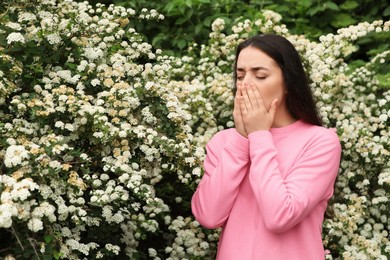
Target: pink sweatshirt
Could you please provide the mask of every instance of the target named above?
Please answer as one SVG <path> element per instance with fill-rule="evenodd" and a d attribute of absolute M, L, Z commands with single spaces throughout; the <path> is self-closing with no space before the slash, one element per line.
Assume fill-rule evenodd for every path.
<path fill-rule="evenodd" d="M 251 133 L 247 139 L 238 134 L 234 128 L 221 131 L 212 138 L 207 145 L 207 154 L 204 164 L 205 173 L 192 199 L 192 212 L 203 227 L 210 228 L 223 227 L 219 242 L 217 260 L 260 260 L 324 260 L 324 252 L 321 233 L 324 214 L 327 204 L 333 193 L 335 180 L 339 169 L 341 150 L 339 139 L 334 131 L 321 127 L 310 125 L 299 120 L 290 125 L 282 128 L 273 128 L 269 131 L 259 131 Z"/>

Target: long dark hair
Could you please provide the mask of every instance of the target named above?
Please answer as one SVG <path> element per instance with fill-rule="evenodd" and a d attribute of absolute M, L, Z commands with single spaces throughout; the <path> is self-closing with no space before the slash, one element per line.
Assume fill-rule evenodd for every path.
<path fill-rule="evenodd" d="M 294 46 L 285 38 L 281 36 L 272 34 L 264 34 L 252 37 L 239 44 L 236 51 L 236 56 L 234 66 L 234 83 L 237 79 L 237 60 L 241 50 L 249 46 L 257 48 L 272 58 L 279 66 L 281 68 L 287 93 L 286 98 L 286 106 L 292 116 L 309 124 L 323 126 L 322 121 L 318 113 L 308 79 L 303 67 L 301 59 Z M 236 91 L 236 86 L 234 86 L 234 95 Z"/>

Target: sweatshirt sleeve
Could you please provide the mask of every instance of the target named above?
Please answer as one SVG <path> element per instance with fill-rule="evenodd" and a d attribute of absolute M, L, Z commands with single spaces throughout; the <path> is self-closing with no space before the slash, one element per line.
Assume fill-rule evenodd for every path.
<path fill-rule="evenodd" d="M 206 158 L 204 162 L 204 174 L 192 198 L 191 207 L 194 215 L 201 225 L 207 228 L 216 228 L 222 226 L 228 217 L 239 190 L 240 183 L 244 178 L 248 169 L 249 157 L 249 140 L 239 135 L 235 130 L 231 132 L 227 141 L 218 134 L 206 145 Z"/>
<path fill-rule="evenodd" d="M 276 157 L 277 151 L 274 145 L 271 133 L 267 131 L 261 131 L 255 132 L 249 135 L 250 147 L 250 157 L 252 162 L 249 175 L 250 182 L 265 223 L 268 229 L 276 233 L 285 231 L 291 228 L 297 224 L 303 219 L 322 201 L 329 199 L 333 193 L 333 188 L 339 167 L 341 152 L 341 148 L 339 140 L 335 133 L 326 130 L 311 141 L 300 154 L 288 173 L 286 178 L 282 177 Z M 293 146 L 294 140 L 291 140 Z"/>

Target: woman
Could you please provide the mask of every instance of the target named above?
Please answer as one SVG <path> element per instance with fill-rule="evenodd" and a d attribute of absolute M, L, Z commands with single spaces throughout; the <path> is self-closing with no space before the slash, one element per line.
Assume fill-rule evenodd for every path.
<path fill-rule="evenodd" d="M 205 173 L 192 199 L 192 212 L 201 225 L 207 228 L 222 228 L 218 249 L 217 259 L 226 260 L 232 259 L 301 260 L 321 260 L 325 258 L 321 232 L 324 214 L 328 201 L 331 197 L 340 162 L 341 148 L 338 138 L 335 132 L 322 126 L 299 55 L 291 43 L 282 36 L 272 35 L 262 35 L 253 37 L 241 43 L 237 48 L 234 74 L 236 87 L 233 113 L 235 128 L 219 131 L 207 144 L 207 154 L 204 164 Z"/>

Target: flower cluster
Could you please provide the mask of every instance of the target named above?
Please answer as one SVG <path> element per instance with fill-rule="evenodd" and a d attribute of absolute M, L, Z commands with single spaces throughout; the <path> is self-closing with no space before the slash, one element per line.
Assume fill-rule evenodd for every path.
<path fill-rule="evenodd" d="M 25 6 L 24 1 L 16 1 L 1 23 L 1 32 L 7 40 L 1 47 L 0 109 L 0 161 L 3 166 L 0 178 L 1 203 L 0 228 L 12 230 L 14 240 L 5 246 L 16 245 L 26 251 L 23 257 L 36 256 L 38 252 L 68 259 L 91 258 L 106 258 L 112 256 L 135 257 L 143 254 L 146 245 L 165 228 L 176 226 L 170 221 L 178 186 L 190 191 L 201 174 L 200 168 L 205 154 L 203 147 L 205 142 L 201 134 L 194 134 L 193 127 L 205 127 L 201 115 L 191 116 L 201 106 L 205 115 L 213 109 L 206 105 L 202 85 L 171 81 L 172 58 L 163 55 L 161 50 L 155 50 L 130 24 L 131 19 L 160 20 L 164 18 L 154 10 L 142 10 L 138 15 L 134 10 L 112 5 L 108 6 L 99 4 L 94 8 L 86 2 L 77 3 L 70 0 L 44 1 Z M 173 228 L 166 247 L 172 246 L 176 232 Z M 188 200 L 191 192 L 179 195 Z"/>
<path fill-rule="evenodd" d="M 168 56 L 145 41 L 144 37 L 131 26 L 132 19 L 142 19 L 145 23 L 159 21 L 164 18 L 154 10 L 135 10 L 112 5 L 78 3 L 71 0 L 38 0 L 34 5 L 22 0 L 15 0 L 8 12 L 0 17 L 0 33 L 4 41 L 0 41 L 0 203 L 0 237 L 11 232 L 12 237 L 0 255 L 9 259 L 21 257 L 20 252 L 27 258 L 40 258 L 39 254 L 68 259 L 123 257 L 141 259 L 195 259 L 215 257 L 219 230 L 205 230 L 192 218 L 189 202 L 201 175 L 206 143 L 219 130 L 234 126 L 232 112 L 234 84 L 232 74 L 235 48 L 239 42 L 254 34 L 271 32 L 283 35 L 291 41 L 302 56 L 321 115 L 327 126 L 337 128 L 344 152 L 334 200 L 335 216 L 324 223 L 324 242 L 329 252 L 326 259 L 386 259 L 389 255 L 389 211 L 390 163 L 389 141 L 390 93 L 377 74 L 383 64 L 388 62 L 390 51 L 381 53 L 359 68 L 351 68 L 343 58 L 355 50 L 354 42 L 368 33 L 387 33 L 390 22 L 376 21 L 342 29 L 335 35 L 323 35 L 317 43 L 299 35 L 291 35 L 277 13 L 264 10 L 254 22 L 241 17 L 228 29 L 223 19 L 216 19 L 212 25 L 209 42 L 201 46 L 193 45 L 184 55 Z"/>
<path fill-rule="evenodd" d="M 189 217 L 184 219 L 181 215 L 174 220 L 172 222 L 169 229 L 174 231 L 176 234 L 174 241 L 171 246 L 165 248 L 165 252 L 169 254 L 169 258 L 165 258 L 170 260 L 189 259 L 197 258 L 214 257 L 215 259 L 215 256 L 219 234 L 219 230 L 213 231 L 203 230 L 198 222 Z"/>

